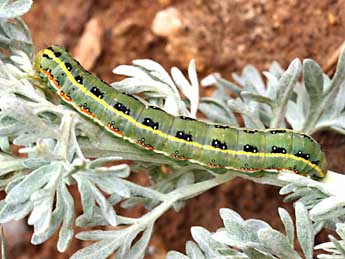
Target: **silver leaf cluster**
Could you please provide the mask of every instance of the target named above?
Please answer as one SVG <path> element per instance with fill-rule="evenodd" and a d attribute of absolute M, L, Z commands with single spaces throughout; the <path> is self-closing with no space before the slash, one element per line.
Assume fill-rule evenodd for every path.
<path fill-rule="evenodd" d="M 112 137 L 95 124 L 88 121 L 67 106 L 55 104 L 47 100 L 42 83 L 35 79 L 35 73 L 32 68 L 33 46 L 29 30 L 19 16 L 30 8 L 32 1 L 2 1 L 0 5 L 0 47 L 7 50 L 10 55 L 0 54 L 0 190 L 6 191 L 6 198 L 0 201 L 0 222 L 5 229 L 8 221 L 26 218 L 34 230 L 31 243 L 42 244 L 55 233 L 59 233 L 57 248 L 61 252 L 65 252 L 74 236 L 74 226 L 85 228 L 107 226 L 107 230 L 81 231 L 76 237 L 83 240 L 92 240 L 92 244 L 76 252 L 71 258 L 106 258 L 114 253 L 117 258 L 144 258 L 153 231 L 155 221 L 171 207 L 177 211 L 182 208 L 186 200 L 239 176 L 261 183 L 283 186 L 280 193 L 286 195 L 286 200 L 296 200 L 295 207 L 296 224 L 283 208 L 278 211 L 285 228 L 285 234 L 278 232 L 262 221 L 252 219 L 244 220 L 235 212 L 225 208 L 219 211 L 225 226 L 213 234 L 200 226 L 191 229 L 195 242 L 189 241 L 186 246 L 187 255 L 177 252 L 169 252 L 168 258 L 301 258 L 294 248 L 295 233 L 305 258 L 312 258 L 315 235 L 323 228 L 335 229 L 342 240 L 330 237 L 331 242 L 314 247 L 328 252 L 318 258 L 344 258 L 344 224 L 345 196 L 342 184 L 345 180 L 342 175 L 330 172 L 322 183 L 301 176 L 284 173 L 253 178 L 234 172 L 218 175 L 194 165 L 182 167 L 159 155 L 149 155 L 123 140 Z M 322 73 L 318 65 L 313 60 L 294 60 L 285 72 L 275 61 L 265 75 L 267 79 L 267 84 L 253 66 L 246 66 L 241 75 L 233 74 L 236 85 L 215 74 L 203 80 L 203 85 L 215 84 L 217 89 L 212 96 L 199 99 L 199 86 L 194 60 L 189 64 L 187 79 L 178 68 L 172 68 L 170 74 L 159 64 L 151 60 L 134 60 L 132 65 L 120 66 L 114 69 L 114 73 L 125 75 L 127 79 L 111 84 L 115 88 L 132 94 L 143 93 L 142 101 L 159 106 L 174 115 L 184 115 L 195 117 L 198 109 L 214 122 L 238 125 L 234 113 L 241 113 L 246 127 L 264 128 L 269 127 L 285 127 L 287 122 L 295 129 L 311 133 L 328 127 L 344 134 L 344 84 L 345 54 L 341 53 L 335 76 L 331 79 Z M 116 204 L 125 209 L 135 206 L 141 202 L 149 211 L 136 219 L 119 215 L 115 209 Z M 143 186 L 128 180 L 131 171 L 148 171 L 151 186 Z M 80 195 L 82 215 L 76 215 L 75 203 L 79 202 L 70 190 L 75 185 Z M 0 234 L 2 257 L 5 258 L 5 237 L 1 229 Z M 13 145 L 20 147 L 19 156 L 12 151 Z M 131 165 L 121 163 L 122 159 L 134 161 Z M 169 174 L 163 173 L 162 164 L 168 168 Z M 229 97 L 228 90 L 232 91 L 236 98 Z M 303 83 L 298 79 L 303 72 Z"/>
<path fill-rule="evenodd" d="M 293 129 L 311 134 L 322 129 L 332 129 L 344 134 L 345 126 L 345 86 L 344 82 L 345 68 L 345 52 L 343 51 L 340 55 L 335 75 L 332 79 L 322 72 L 320 66 L 314 61 L 310 59 L 303 60 L 303 66 L 298 59 L 293 60 L 285 72 L 277 62 L 273 62 L 269 70 L 263 73 L 266 78 L 266 84 L 257 69 L 251 65 L 246 66 L 242 71 L 241 75 L 233 74 L 233 78 L 238 85 L 224 79 L 217 74 L 213 74 L 209 76 L 202 81 L 202 85 L 206 87 L 214 84 L 218 88 L 215 92 L 212 97 L 202 98 L 200 106 L 200 110 L 210 119 L 215 117 L 217 122 L 236 124 L 234 113 L 238 113 L 242 115 L 246 127 L 251 128 L 268 128 L 287 127 L 286 120 Z M 227 94 L 226 90 L 230 90 L 236 97 L 232 97 Z M 299 81 L 301 74 L 303 74 L 303 81 Z"/>

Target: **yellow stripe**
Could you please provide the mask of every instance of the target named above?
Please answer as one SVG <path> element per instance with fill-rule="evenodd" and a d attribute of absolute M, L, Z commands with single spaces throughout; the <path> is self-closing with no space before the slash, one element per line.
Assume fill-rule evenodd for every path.
<path fill-rule="evenodd" d="M 69 72 L 64 63 L 61 59 L 57 58 L 51 50 L 45 48 L 44 53 L 46 54 L 59 64 L 64 71 L 66 75 L 73 85 L 77 87 L 84 93 L 88 96 L 93 99 L 107 109 L 126 119 L 127 120 L 137 127 L 150 131 L 154 134 L 161 136 L 161 137 L 175 142 L 179 142 L 199 148 L 207 150 L 211 150 L 228 154 L 233 155 L 243 155 L 255 157 L 275 157 L 290 158 L 294 160 L 300 161 L 306 164 L 317 171 L 323 176 L 324 174 L 320 168 L 316 165 L 307 160 L 300 157 L 297 157 L 291 154 L 269 153 L 254 153 L 242 151 L 228 150 L 223 150 L 207 145 L 203 145 L 199 143 L 187 141 L 167 134 L 159 130 L 154 130 L 150 127 L 142 124 L 138 122 L 133 118 L 119 111 L 112 107 L 107 103 L 103 100 L 98 98 L 87 90 L 82 84 L 78 83 L 70 72 Z M 295 131 L 286 129 L 290 132 L 297 132 Z M 264 131 L 269 131 L 273 129 L 263 130 Z"/>

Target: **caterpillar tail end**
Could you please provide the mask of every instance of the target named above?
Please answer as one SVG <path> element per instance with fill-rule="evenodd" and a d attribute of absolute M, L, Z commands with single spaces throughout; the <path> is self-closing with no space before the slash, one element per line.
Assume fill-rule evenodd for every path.
<path fill-rule="evenodd" d="M 324 152 L 321 153 L 320 162 L 320 166 L 319 164 L 321 171 L 324 173 L 318 177 L 323 178 L 326 176 L 326 175 L 328 171 L 328 163 Z"/>

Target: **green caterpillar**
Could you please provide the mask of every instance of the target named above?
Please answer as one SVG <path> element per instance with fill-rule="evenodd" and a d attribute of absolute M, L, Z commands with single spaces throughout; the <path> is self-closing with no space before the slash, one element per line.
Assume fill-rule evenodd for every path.
<path fill-rule="evenodd" d="M 222 172 L 229 169 L 256 176 L 262 175 L 263 172 L 270 173 L 277 173 L 282 170 L 286 170 L 318 179 L 324 178 L 327 171 L 327 162 L 319 144 L 309 136 L 305 134 L 286 129 L 269 129 L 265 130 L 247 129 L 207 123 L 184 116 L 173 116 L 154 106 L 147 106 L 139 101 L 136 97 L 116 90 L 84 69 L 77 61 L 73 59 L 67 50 L 59 46 L 53 46 L 43 50 L 37 55 L 34 66 L 41 78 L 49 82 L 50 88 L 60 96 L 63 101 L 107 130 L 113 135 L 124 139 L 144 149 L 165 155 L 175 160 L 199 164 L 215 172 Z"/>

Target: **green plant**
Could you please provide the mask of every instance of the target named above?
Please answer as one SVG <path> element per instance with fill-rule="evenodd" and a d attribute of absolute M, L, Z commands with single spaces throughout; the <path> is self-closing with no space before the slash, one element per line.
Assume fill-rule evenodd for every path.
<path fill-rule="evenodd" d="M 301 258 L 293 248 L 294 228 L 305 258 L 312 258 L 315 235 L 323 228 L 336 229 L 340 237 L 344 239 L 344 212 L 345 197 L 342 185 L 344 177 L 331 171 L 321 183 L 301 176 L 283 172 L 278 175 L 266 175 L 260 178 L 253 178 L 234 172 L 217 175 L 194 166 L 179 167 L 170 160 L 158 155 L 148 155 L 125 142 L 111 137 L 98 127 L 67 107 L 49 102 L 42 91 L 33 85 L 34 72 L 32 68 L 33 48 L 29 31 L 19 16 L 30 8 L 32 1 L 4 1 L 0 7 L 0 46 L 8 51 L 10 55 L 1 54 L 0 80 L 0 188 L 7 193 L 6 198 L 0 201 L 0 223 L 21 219 L 29 214 L 28 223 L 35 227 L 31 242 L 36 245 L 42 243 L 59 230 L 58 251 L 66 251 L 74 235 L 74 225 L 82 228 L 92 226 L 125 226 L 109 231 L 85 231 L 77 234 L 77 239 L 94 240 L 93 244 L 76 252 L 71 258 L 104 258 L 115 253 L 117 258 L 143 258 L 156 220 L 171 207 L 178 211 L 187 199 L 239 176 L 261 183 L 282 186 L 280 194 L 289 194 L 285 200 L 295 200 L 296 228 L 286 210 L 278 209 L 286 231 L 285 235 L 271 228 L 267 223 L 257 220 L 244 220 L 236 213 L 228 209 L 222 209 L 220 213 L 225 226 L 213 234 L 198 226 L 191 230 L 196 243 L 188 242 L 186 246 L 187 256 L 177 252 L 169 252 L 168 258 Z M 233 112 L 241 114 L 247 128 L 286 127 L 285 120 L 295 129 L 310 133 L 325 128 L 333 129 L 341 133 L 345 133 L 345 52 L 340 56 L 335 76 L 331 79 L 324 75 L 317 64 L 311 60 L 304 60 L 303 65 L 296 58 L 285 72 L 277 63 L 273 63 L 269 71 L 264 73 L 268 80 L 266 86 L 257 70 L 251 66 L 244 67 L 242 75 L 233 75 L 241 87 L 212 74 L 203 82 L 216 84 L 217 89 L 211 97 L 199 99 L 198 83 L 194 62 L 190 63 L 188 74 L 190 83 L 177 68 L 173 68 L 170 75 L 156 62 L 149 60 L 134 60 L 133 65 L 117 67 L 114 72 L 127 76 L 123 81 L 114 83 L 113 87 L 132 93 L 143 93 L 147 102 L 160 106 L 175 114 L 196 116 L 197 106 L 209 118 L 222 123 L 238 125 Z M 323 244 L 315 248 L 328 250 L 332 255 L 319 255 L 319 258 L 345 258 L 344 240 L 338 241 L 331 236 L 331 243 Z M 113 205 L 119 204 L 124 208 L 129 208 L 142 202 L 149 211 L 138 219 L 117 215 Z M 151 186 L 145 187 L 132 182 L 127 179 L 131 171 L 147 170 L 152 182 Z M 75 215 L 74 199 L 67 188 L 75 184 L 80 192 L 83 215 Z M 21 146 L 20 151 L 26 157 L 17 157 L 11 151 L 10 144 Z M 133 165 L 121 164 L 106 166 L 109 162 L 117 162 L 124 159 L 134 161 Z M 161 164 L 167 164 L 172 173 L 168 175 L 161 172 Z M 237 97 L 230 98 L 224 89 L 230 89 Z M 304 82 L 297 81 L 303 71 Z M 3 254 L 5 238 L 1 235 Z M 181 98 L 178 88 L 186 98 Z"/>

